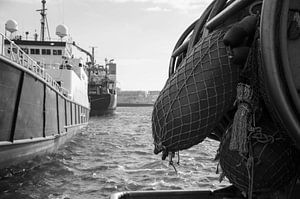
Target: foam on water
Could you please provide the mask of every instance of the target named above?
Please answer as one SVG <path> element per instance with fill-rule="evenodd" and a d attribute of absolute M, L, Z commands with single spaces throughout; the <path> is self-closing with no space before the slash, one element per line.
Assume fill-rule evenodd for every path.
<path fill-rule="evenodd" d="M 178 172 L 176 175 L 173 167 L 169 166 L 167 161 L 162 161 L 161 157 L 153 154 L 153 143 L 151 131 L 151 115 L 152 107 L 119 107 L 114 115 L 91 118 L 88 129 L 74 137 L 73 140 L 60 149 L 57 154 L 44 157 L 31 161 L 19 167 L 19 173 L 10 174 L 0 180 L 0 198 L 47 198 L 52 199 L 57 198 L 83 198 L 87 199 L 100 198 L 108 198 L 111 193 L 120 191 L 137 190 L 206 189 L 213 189 L 227 186 L 227 182 L 220 184 L 218 181 L 218 175 L 215 174 L 217 163 L 213 161 L 218 147 L 218 143 L 211 140 L 206 140 L 202 143 L 190 149 L 180 153 L 180 165 L 175 165 Z"/>

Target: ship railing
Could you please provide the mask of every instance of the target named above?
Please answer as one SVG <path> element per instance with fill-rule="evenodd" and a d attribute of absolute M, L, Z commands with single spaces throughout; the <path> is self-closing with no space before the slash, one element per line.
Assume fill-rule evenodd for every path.
<path fill-rule="evenodd" d="M 16 44 L 1 33 L 0 34 L 0 38 L 1 36 L 0 43 L 1 49 L 0 56 L 5 57 L 23 67 L 29 70 L 33 73 L 45 80 L 45 81 L 58 91 L 65 96 L 68 96 L 68 90 L 62 87 L 47 73 L 45 71 L 43 64 L 39 64 L 29 56 L 17 45 Z"/>

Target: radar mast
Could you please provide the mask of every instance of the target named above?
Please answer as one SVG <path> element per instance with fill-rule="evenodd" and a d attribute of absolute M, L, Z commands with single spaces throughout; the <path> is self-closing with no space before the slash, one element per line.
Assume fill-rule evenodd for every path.
<path fill-rule="evenodd" d="M 48 23 L 46 15 L 46 10 L 47 10 L 45 6 L 46 2 L 46 0 L 42 0 L 41 3 L 42 1 L 42 9 L 37 10 L 35 11 L 39 11 L 41 15 L 41 30 L 40 35 L 41 33 L 40 40 L 43 41 L 45 40 L 45 24 L 47 27 L 49 40 L 50 38 L 50 34 L 49 30 Z"/>

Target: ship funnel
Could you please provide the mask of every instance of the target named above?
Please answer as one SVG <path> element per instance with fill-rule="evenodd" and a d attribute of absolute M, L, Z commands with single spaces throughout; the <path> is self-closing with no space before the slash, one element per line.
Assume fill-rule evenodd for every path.
<path fill-rule="evenodd" d="M 68 28 L 64 25 L 58 25 L 56 28 L 56 35 L 60 37 L 61 39 L 66 36 L 68 35 Z"/>
<path fill-rule="evenodd" d="M 8 20 L 5 24 L 5 29 L 11 33 L 12 33 L 18 30 L 18 25 L 16 21 L 14 20 Z"/>

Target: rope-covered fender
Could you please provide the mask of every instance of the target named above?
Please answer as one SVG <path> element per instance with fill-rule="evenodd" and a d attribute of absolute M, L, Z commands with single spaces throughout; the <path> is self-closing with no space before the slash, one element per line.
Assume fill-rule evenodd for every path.
<path fill-rule="evenodd" d="M 232 64 L 229 57 L 230 49 L 224 45 L 223 39 L 226 29 L 222 29 L 213 32 L 206 37 L 200 40 L 191 53 L 183 61 L 180 67 L 170 76 L 155 103 L 152 115 L 152 133 L 155 147 L 154 152 L 156 154 L 163 152 L 163 160 L 167 157 L 169 152 L 174 152 L 188 148 L 203 141 L 207 137 L 223 115 L 232 105 L 235 99 L 239 73 L 239 66 Z"/>

